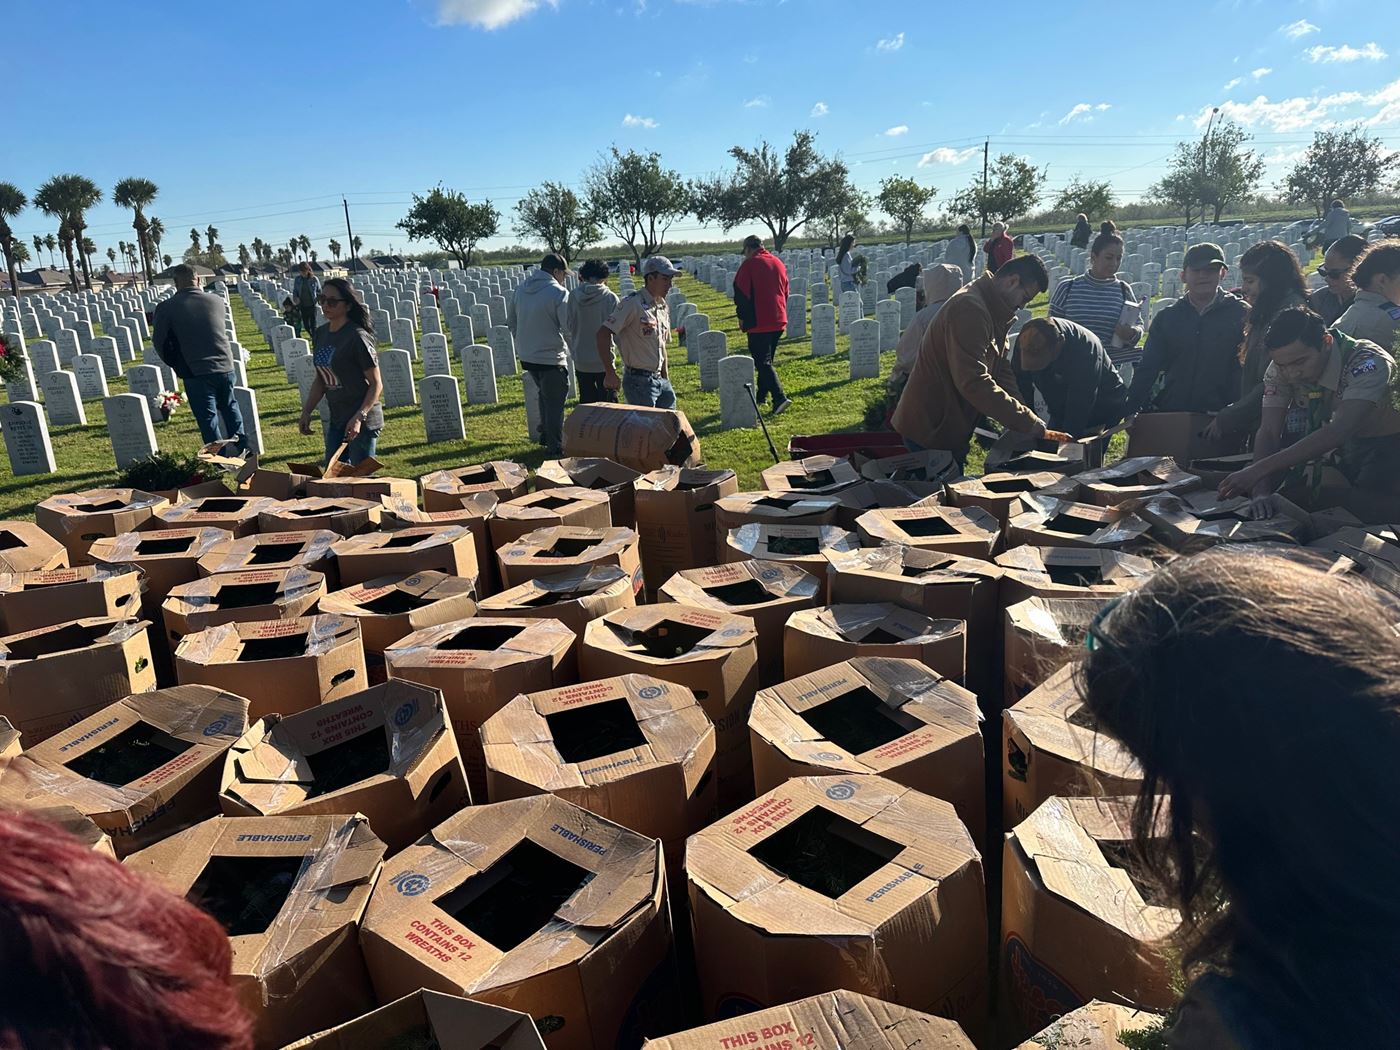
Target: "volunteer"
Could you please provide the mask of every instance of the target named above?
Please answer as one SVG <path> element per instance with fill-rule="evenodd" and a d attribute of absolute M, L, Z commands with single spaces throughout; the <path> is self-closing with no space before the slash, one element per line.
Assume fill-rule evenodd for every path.
<path fill-rule="evenodd" d="M 1099 339 L 1085 327 L 1059 318 L 1034 318 L 1025 325 L 1018 335 L 1012 359 L 1022 400 L 1033 406 L 1034 393 L 1039 391 L 1049 412 L 1048 426 L 1077 438 L 1098 434 L 1122 421 L 1126 405 L 1126 390 Z"/>
<path fill-rule="evenodd" d="M 605 365 L 604 387 L 611 390 L 622 389 L 628 404 L 672 409 L 676 404 L 676 396 L 668 375 L 667 352 L 671 329 L 670 317 L 666 297 L 679 270 L 664 256 L 652 256 L 645 261 L 642 268 L 644 287 L 623 299 L 597 332 L 595 341 L 599 358 Z M 624 376 L 620 382 L 612 361 L 611 340 L 615 336 L 624 366 Z"/>
<path fill-rule="evenodd" d="M 301 434 L 311 435 L 311 415 L 324 396 L 329 409 L 323 437 L 327 464 L 342 444 L 348 446 L 339 461 L 352 466 L 374 456 L 385 419 L 380 399 L 383 387 L 377 357 L 376 341 L 370 316 L 358 292 L 343 277 L 327 280 L 318 299 L 327 322 L 314 330 L 312 358 L 317 372 L 298 421 Z"/>

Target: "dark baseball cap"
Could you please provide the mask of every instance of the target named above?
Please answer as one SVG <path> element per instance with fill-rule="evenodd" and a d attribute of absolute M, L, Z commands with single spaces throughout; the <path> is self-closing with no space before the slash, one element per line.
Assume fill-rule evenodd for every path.
<path fill-rule="evenodd" d="M 1222 266 L 1226 265 L 1223 251 L 1219 245 L 1211 242 L 1203 242 L 1191 246 L 1185 253 L 1182 267 L 1199 269 L 1215 264 Z"/>

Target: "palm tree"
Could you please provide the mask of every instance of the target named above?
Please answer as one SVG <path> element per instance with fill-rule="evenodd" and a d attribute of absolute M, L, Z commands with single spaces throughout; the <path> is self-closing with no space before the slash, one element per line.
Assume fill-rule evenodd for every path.
<path fill-rule="evenodd" d="M 22 265 L 31 261 L 31 257 L 27 247 L 23 241 L 16 239 L 13 246 L 15 261 L 17 265 Z"/>
<path fill-rule="evenodd" d="M 162 259 L 164 266 L 168 268 L 172 265 L 172 258 L 169 254 L 165 254 Z"/>
<path fill-rule="evenodd" d="M 106 255 L 112 265 L 115 265 L 117 254 L 116 250 L 109 246 L 106 252 Z"/>
<path fill-rule="evenodd" d="M 68 231 L 65 253 L 72 274 L 74 291 L 78 290 L 76 269 L 73 257 L 73 247 L 76 243 L 80 248 L 86 226 L 85 212 L 102 201 L 103 193 L 91 179 L 77 174 L 63 174 L 51 178 L 41 186 L 34 200 L 35 205 L 48 214 L 61 220 L 59 241 L 64 244 L 63 231 L 65 225 Z M 86 258 L 79 252 L 86 288 L 91 291 L 91 274 Z"/>
<path fill-rule="evenodd" d="M 80 241 L 80 249 L 84 258 L 87 262 L 88 266 L 85 272 L 90 273 L 95 267 L 92 262 L 92 258 L 96 254 L 97 248 L 94 241 L 90 238 L 86 237 L 82 237 Z"/>
<path fill-rule="evenodd" d="M 353 236 L 351 244 L 353 253 L 357 256 L 361 250 L 363 242 L 359 236 Z"/>
<path fill-rule="evenodd" d="M 40 263 L 42 266 L 41 254 L 44 248 L 44 236 L 36 234 L 32 239 L 35 250 L 35 256 L 40 259 Z"/>
<path fill-rule="evenodd" d="M 316 262 L 318 253 L 314 250 L 309 251 L 309 257 L 311 262 Z"/>
<path fill-rule="evenodd" d="M 259 237 L 255 237 L 252 242 L 252 251 L 254 259 L 259 263 L 263 262 L 266 243 Z"/>
<path fill-rule="evenodd" d="M 238 246 L 238 256 L 240 264 L 246 267 L 251 259 L 251 255 L 246 244 L 240 243 Z"/>
<path fill-rule="evenodd" d="M 118 250 L 123 258 L 124 266 L 129 257 L 129 245 L 124 241 L 119 241 Z"/>
<path fill-rule="evenodd" d="M 152 255 L 157 257 L 160 253 L 160 245 L 165 231 L 163 223 L 158 217 L 152 217 L 149 222 L 148 227 L 148 234 L 153 249 Z"/>
<path fill-rule="evenodd" d="M 54 234 L 49 234 L 44 236 L 44 245 L 50 255 L 50 266 L 53 267 L 55 262 L 54 253 L 58 246 L 58 241 Z"/>
<path fill-rule="evenodd" d="M 192 251 L 196 253 L 200 252 L 202 247 L 200 231 L 195 228 L 191 228 L 190 235 L 192 246 Z"/>
<path fill-rule="evenodd" d="M 219 230 L 211 224 L 206 229 L 205 233 L 208 244 L 208 250 L 211 254 L 219 248 L 217 241 Z"/>
<path fill-rule="evenodd" d="M 137 245 L 141 259 L 143 272 L 148 282 L 152 276 L 149 260 L 149 223 L 143 210 L 152 203 L 158 194 L 158 187 L 150 180 L 138 177 L 131 177 L 120 180 L 113 189 L 113 203 L 119 206 L 132 208 L 134 215 L 133 227 L 137 235 Z"/>
<path fill-rule="evenodd" d="M 17 244 L 8 220 L 17 216 L 29 204 L 26 195 L 16 186 L 7 182 L 0 182 L 0 253 L 3 253 L 10 284 L 11 292 L 17 299 L 19 294 L 15 249 Z"/>
<path fill-rule="evenodd" d="M 331 239 L 328 244 L 328 246 L 332 254 L 333 260 L 338 261 L 340 257 L 341 245 L 336 239 Z"/>

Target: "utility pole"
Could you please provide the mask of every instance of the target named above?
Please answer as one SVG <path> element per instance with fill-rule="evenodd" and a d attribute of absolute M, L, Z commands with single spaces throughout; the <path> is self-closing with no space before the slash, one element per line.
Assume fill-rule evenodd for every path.
<path fill-rule="evenodd" d="M 982 181 L 981 220 L 981 236 L 985 238 L 987 231 L 987 216 L 986 205 L 988 185 L 989 137 L 984 142 L 984 161 Z"/>
<path fill-rule="evenodd" d="M 345 215 L 347 230 L 347 247 L 350 253 L 350 259 L 353 261 L 358 258 L 354 248 L 354 238 L 351 226 L 348 208 L 348 202 L 343 195 L 342 200 Z M 353 265 L 348 269 L 353 273 Z"/>
<path fill-rule="evenodd" d="M 1206 178 L 1206 168 L 1212 125 L 1216 116 L 1220 112 L 1219 107 L 1213 107 L 1206 129 L 1201 148 L 1200 181 L 1200 188 L 1202 192 L 1201 207 L 1201 221 L 1203 221 L 1206 208 L 1206 202 L 1204 198 L 1204 193 Z"/>

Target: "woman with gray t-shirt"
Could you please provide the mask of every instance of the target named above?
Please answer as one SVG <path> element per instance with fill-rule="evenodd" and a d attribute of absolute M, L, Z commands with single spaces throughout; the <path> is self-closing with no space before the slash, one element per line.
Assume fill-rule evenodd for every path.
<path fill-rule="evenodd" d="M 299 426 L 301 434 L 311 435 L 311 415 L 324 396 L 328 411 L 324 431 L 326 464 L 343 443 L 348 445 L 339 461 L 352 466 L 374 455 L 384 419 L 381 403 L 382 384 L 372 323 L 363 301 L 346 279 L 334 278 L 325 282 L 318 300 L 328 322 L 316 328 L 313 338 L 313 357 L 317 374 L 302 410 Z"/>

